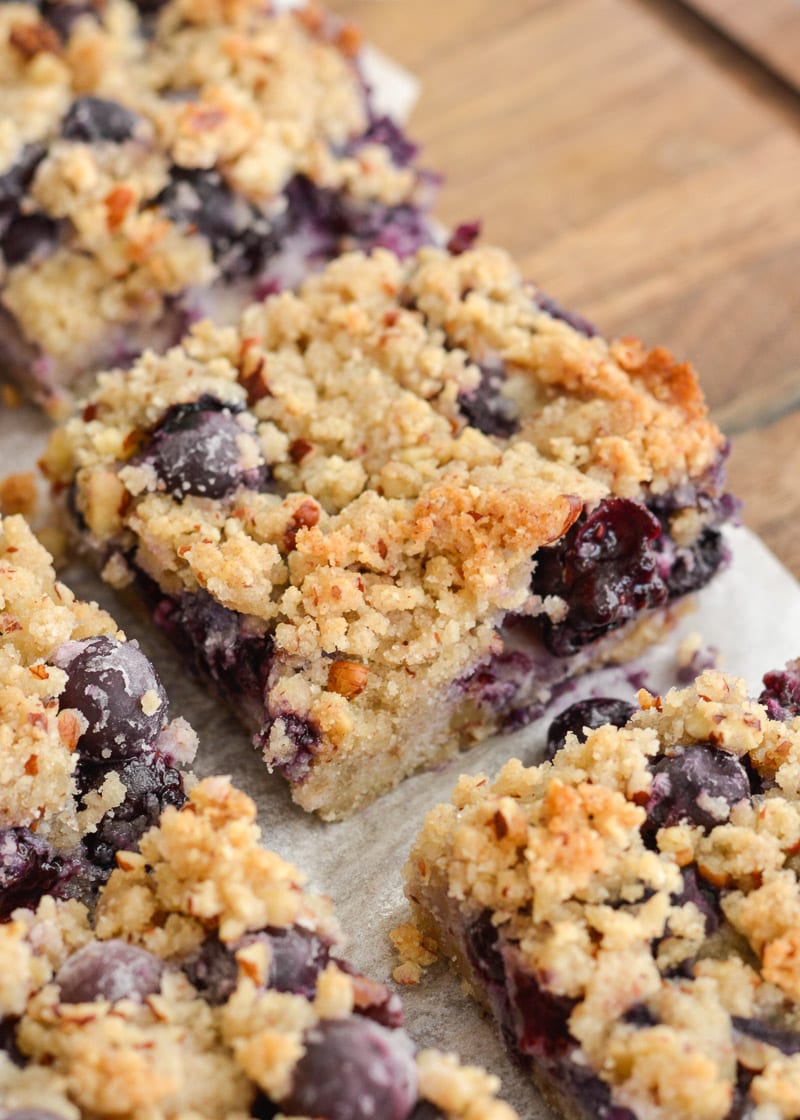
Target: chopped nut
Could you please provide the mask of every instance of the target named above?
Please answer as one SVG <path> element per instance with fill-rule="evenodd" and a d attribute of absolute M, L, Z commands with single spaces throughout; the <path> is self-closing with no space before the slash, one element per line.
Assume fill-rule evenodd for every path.
<path fill-rule="evenodd" d="M 337 660 L 332 663 L 329 669 L 327 685 L 329 690 L 337 693 L 348 699 L 353 699 L 366 689 L 369 673 L 367 666 L 351 661 Z"/>

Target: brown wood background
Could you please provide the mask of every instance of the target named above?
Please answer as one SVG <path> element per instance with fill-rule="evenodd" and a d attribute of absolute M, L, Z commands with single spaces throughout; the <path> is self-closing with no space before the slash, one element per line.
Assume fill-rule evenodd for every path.
<path fill-rule="evenodd" d="M 636 333 L 652 344 L 664 343 L 697 365 L 716 419 L 735 440 L 730 471 L 732 488 L 745 499 L 745 519 L 800 577 L 800 98 L 776 60 L 792 33 L 800 39 L 800 4 L 780 0 L 575 0 L 331 0 L 334 9 L 361 26 L 370 40 L 420 76 L 424 90 L 411 122 L 431 167 L 447 171 L 439 212 L 447 223 L 482 217 L 485 236 L 511 249 L 527 273 L 562 302 L 590 316 L 607 334 Z M 743 19 L 751 8 L 761 12 L 762 20 Z"/>

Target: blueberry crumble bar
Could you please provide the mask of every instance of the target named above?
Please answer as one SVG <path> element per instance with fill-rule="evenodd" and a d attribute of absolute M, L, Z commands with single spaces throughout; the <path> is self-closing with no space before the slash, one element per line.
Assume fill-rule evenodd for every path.
<path fill-rule="evenodd" d="M 64 390 L 89 369 L 122 364 L 145 348 L 173 345 L 191 322 L 208 314 L 230 323 L 247 302 L 294 282 L 343 249 L 383 245 L 403 254 L 433 239 L 427 215 L 435 181 L 414 166 L 415 149 L 392 120 L 377 113 L 361 72 L 358 33 L 312 7 L 279 13 L 263 0 L 6 0 L 0 8 L 0 373 L 12 377 L 53 411 L 63 407 Z"/>
<path fill-rule="evenodd" d="M 555 682 L 606 660 L 626 660 L 655 640 L 674 619 L 683 596 L 707 583 L 725 557 L 719 525 L 730 509 L 722 488 L 723 437 L 708 419 L 694 372 L 662 350 L 647 352 L 633 340 L 609 343 L 568 322 L 519 278 L 508 255 L 493 247 L 454 252 L 428 247 L 403 261 L 385 250 L 344 255 L 294 293 L 283 292 L 245 310 L 237 329 L 202 323 L 166 355 L 145 354 L 129 371 L 104 373 L 75 416 L 52 436 L 43 464 L 81 539 L 115 587 L 133 587 L 150 605 L 156 622 L 233 704 L 270 766 L 285 774 L 300 805 L 339 818 L 416 771 L 501 728 L 527 719 Z"/>
<path fill-rule="evenodd" d="M 169 720 L 167 696 L 153 666 L 134 642 L 127 641 L 110 616 L 96 606 L 79 600 L 55 578 L 50 558 L 20 516 L 0 518 L 0 922 L 17 907 L 34 905 L 42 895 L 79 897 L 89 901 L 113 868 L 116 850 L 133 847 L 142 833 L 155 822 L 164 806 L 181 804 L 185 799 L 180 766 L 192 760 L 196 746 L 195 734 L 183 719 Z"/>
<path fill-rule="evenodd" d="M 461 777 L 451 803 L 430 812 L 406 866 L 407 894 L 414 907 L 418 936 L 398 935 L 410 958 L 435 937 L 477 996 L 495 1015 L 511 1048 L 552 1102 L 579 1120 L 792 1120 L 800 1114 L 800 679 L 797 663 L 767 677 L 760 701 L 748 699 L 744 682 L 707 669 L 691 686 L 658 697 L 641 690 L 639 709 L 627 720 L 620 709 L 605 726 L 592 727 L 578 710 L 563 715 L 552 760 L 527 769 L 516 759 L 507 763 L 493 783 L 485 776 Z"/>
<path fill-rule="evenodd" d="M 498 1080 L 432 1049 L 417 1053 L 403 1027 L 401 1001 L 384 985 L 365 976 L 338 955 L 340 935 L 329 901 L 303 890 L 303 876 L 277 855 L 259 846 L 254 803 L 224 778 L 209 778 L 194 787 L 184 808 L 166 807 L 159 822 L 142 837 L 138 852 L 122 852 L 91 917 L 80 902 L 44 897 L 36 908 L 16 910 L 11 921 L 0 926 L 0 952 L 5 966 L 0 981 L 0 1094 L 4 1120 L 104 1120 L 230 1120 L 313 1117 L 317 1120 L 516 1120 L 512 1108 L 494 1098 Z"/>

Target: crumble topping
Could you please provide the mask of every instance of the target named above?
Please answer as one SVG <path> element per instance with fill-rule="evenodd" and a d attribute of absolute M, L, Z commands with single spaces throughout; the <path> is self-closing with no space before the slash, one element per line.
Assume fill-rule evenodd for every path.
<path fill-rule="evenodd" d="M 527 1055 L 570 1054 L 552 1066 L 552 1076 L 570 1096 L 570 1062 L 586 1068 L 609 1086 L 613 1103 L 657 1120 L 723 1120 L 731 1111 L 741 1070 L 758 1120 L 796 1115 L 796 1042 L 800 1019 L 800 889 L 796 856 L 800 841 L 800 806 L 793 781 L 800 747 L 800 720 L 773 721 L 762 704 L 748 699 L 744 682 L 707 669 L 690 687 L 655 697 L 641 690 L 641 707 L 626 726 L 585 730 L 585 742 L 570 734 L 551 762 L 528 768 L 512 759 L 492 783 L 485 775 L 460 778 L 450 803 L 430 812 L 405 868 L 407 890 L 420 931 L 417 937 L 401 930 L 394 940 L 404 961 L 399 976 L 413 979 L 426 964 L 432 937 L 466 969 L 467 980 L 482 1000 L 488 998 L 480 970 L 495 967 L 470 946 L 471 928 L 496 930 L 509 992 L 527 976 L 539 989 L 528 994 L 530 1023 L 536 1024 L 537 1000 L 564 999 L 564 1028 L 544 1026 L 543 1050 L 523 1050 Z M 662 797 L 688 799 L 679 767 L 694 751 L 730 770 L 723 758 L 744 759 L 757 776 L 752 794 L 699 792 L 680 820 L 658 815 Z"/>
<path fill-rule="evenodd" d="M 317 1102 L 313 1114 L 329 1113 L 324 1094 L 360 1093 L 355 1113 L 366 1116 L 371 1099 L 382 1116 L 405 1117 L 425 1100 L 449 1120 L 515 1120 L 515 1111 L 495 1099 L 499 1081 L 478 1068 L 461 1067 L 455 1057 L 428 1050 L 417 1054 L 401 1029 L 399 1003 L 386 989 L 327 953 L 341 938 L 329 901 L 304 891 L 299 871 L 261 846 L 253 802 L 221 776 L 197 784 L 183 809 L 168 808 L 142 841 L 140 852 L 118 852 L 118 867 L 104 888 L 92 922 L 82 904 L 43 898 L 36 911 L 20 909 L 0 930 L 4 961 L 16 966 L 0 985 L 0 1014 L 14 1016 L 13 1038 L 22 1059 L 17 1066 L 0 1053 L 0 1090 L 7 1107 L 47 1106 L 63 1120 L 124 1115 L 134 1120 L 166 1120 L 177 1117 L 244 1119 L 276 1102 L 283 1115 L 300 1117 L 299 1101 Z M 301 947 L 281 963 L 281 934 L 323 951 L 311 989 Z M 347 1039 L 370 1055 L 366 1066 L 336 1051 Z M 230 989 L 216 988 L 223 974 L 220 953 L 230 954 Z M 284 974 L 276 981 L 271 972 L 275 952 Z M 210 944 L 212 953 L 204 969 L 195 963 Z"/>

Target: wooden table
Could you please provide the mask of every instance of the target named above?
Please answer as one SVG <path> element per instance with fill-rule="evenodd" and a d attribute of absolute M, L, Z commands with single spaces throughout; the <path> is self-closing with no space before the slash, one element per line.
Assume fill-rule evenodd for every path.
<path fill-rule="evenodd" d="M 744 519 L 800 577 L 800 54 L 800 6 L 793 0 L 698 0 L 693 4 L 662 0 L 332 0 L 334 9 L 361 25 L 368 38 L 420 76 L 424 91 L 411 123 L 430 167 L 447 171 L 439 212 L 450 223 L 481 216 L 486 237 L 513 250 L 525 272 L 563 303 L 582 311 L 609 334 L 638 334 L 651 344 L 663 343 L 698 366 L 715 418 L 733 439 L 730 485 L 745 500 Z"/>

